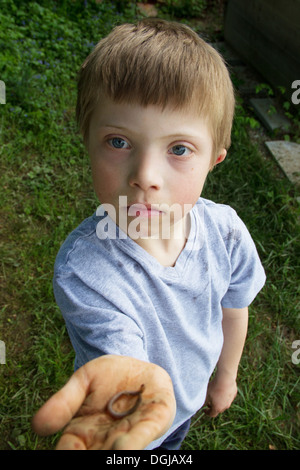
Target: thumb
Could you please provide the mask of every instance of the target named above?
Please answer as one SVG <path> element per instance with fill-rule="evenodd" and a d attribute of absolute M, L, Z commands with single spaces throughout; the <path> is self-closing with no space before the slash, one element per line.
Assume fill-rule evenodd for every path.
<path fill-rule="evenodd" d="M 74 373 L 64 387 L 52 396 L 38 411 L 32 419 L 32 425 L 33 431 L 42 436 L 46 436 L 55 433 L 64 427 L 72 418 L 76 413 L 86 398 L 89 384 L 81 368 Z"/>

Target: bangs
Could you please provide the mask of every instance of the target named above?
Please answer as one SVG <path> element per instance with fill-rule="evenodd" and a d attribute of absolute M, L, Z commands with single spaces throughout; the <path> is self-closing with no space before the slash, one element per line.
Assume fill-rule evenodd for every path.
<path fill-rule="evenodd" d="M 109 56 L 104 58 L 100 79 L 103 85 L 103 90 L 110 98 L 119 102 L 126 101 L 137 102 L 142 105 L 156 105 L 164 107 L 170 105 L 179 108 L 189 104 L 192 100 L 191 91 L 195 89 L 195 81 L 199 82 L 199 62 L 187 47 L 184 51 L 181 42 L 174 49 L 174 44 L 153 44 L 154 41 L 145 42 L 141 45 L 134 45 L 134 38 L 131 42 L 131 48 L 123 48 L 122 44 L 118 44 L 114 61 L 109 61 Z"/>

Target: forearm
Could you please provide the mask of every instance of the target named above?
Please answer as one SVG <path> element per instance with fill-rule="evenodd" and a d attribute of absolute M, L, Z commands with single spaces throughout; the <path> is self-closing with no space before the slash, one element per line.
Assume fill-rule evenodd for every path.
<path fill-rule="evenodd" d="M 223 325 L 224 342 L 221 354 L 217 366 L 217 375 L 226 375 L 236 379 L 239 364 L 243 350 L 247 333 L 248 323 L 248 307 L 241 309 L 229 309 L 223 308 L 223 320 L 222 327 Z"/>
<path fill-rule="evenodd" d="M 221 354 L 217 366 L 216 374 L 209 384 L 205 404 L 205 413 L 211 417 L 215 417 L 220 413 L 224 411 L 230 407 L 237 393 L 237 387 L 236 380 L 238 368 L 245 342 L 248 324 L 248 308 L 240 309 L 227 309 L 223 308 L 223 322 L 222 322 L 224 338 L 224 342 Z"/>

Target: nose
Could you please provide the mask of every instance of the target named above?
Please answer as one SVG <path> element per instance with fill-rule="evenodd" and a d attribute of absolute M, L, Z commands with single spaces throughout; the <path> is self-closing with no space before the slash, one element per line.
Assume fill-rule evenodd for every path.
<path fill-rule="evenodd" d="M 132 165 L 129 176 L 129 186 L 134 188 L 138 188 L 144 191 L 148 191 L 150 189 L 158 190 L 161 189 L 163 181 L 162 174 L 162 156 L 157 153 L 159 152 L 149 151 L 144 152 L 138 152 L 133 156 Z"/>

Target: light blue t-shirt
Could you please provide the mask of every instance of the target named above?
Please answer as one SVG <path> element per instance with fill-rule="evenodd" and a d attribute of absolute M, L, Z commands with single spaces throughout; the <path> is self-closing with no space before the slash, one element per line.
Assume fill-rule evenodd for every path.
<path fill-rule="evenodd" d="M 157 364 L 168 372 L 173 382 L 177 406 L 176 416 L 172 426 L 165 435 L 150 444 L 147 449 L 156 448 L 176 429 L 202 407 L 205 400 L 208 382 L 220 355 L 223 343 L 222 322 L 222 307 L 243 308 L 250 304 L 265 283 L 265 274 L 252 239 L 245 225 L 232 208 L 200 198 L 190 213 L 190 231 L 188 240 L 174 267 L 164 267 L 116 226 L 117 237 L 105 237 L 104 218 L 95 214 L 82 222 L 69 236 L 61 247 L 55 263 L 54 284 L 55 297 L 64 317 L 70 338 L 76 353 L 75 369 L 103 354 L 113 354 L 129 356 Z"/>

